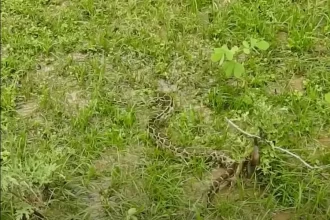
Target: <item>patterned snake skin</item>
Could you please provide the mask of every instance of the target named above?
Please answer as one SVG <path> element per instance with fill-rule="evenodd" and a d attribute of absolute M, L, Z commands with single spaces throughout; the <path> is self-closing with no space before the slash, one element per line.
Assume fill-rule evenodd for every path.
<path fill-rule="evenodd" d="M 161 132 L 162 128 L 166 127 L 166 121 L 171 115 L 174 109 L 174 102 L 171 96 L 166 94 L 160 94 L 156 99 L 156 103 L 161 106 L 161 111 L 157 112 L 153 117 L 151 117 L 148 123 L 148 132 L 155 145 L 159 148 L 164 150 L 168 150 L 176 156 L 184 160 L 188 160 L 195 157 L 203 158 L 208 165 L 212 167 L 222 167 L 227 171 L 219 177 L 213 181 L 207 194 L 208 201 L 208 205 L 209 205 L 213 197 L 219 190 L 222 183 L 232 183 L 235 181 L 236 177 L 245 173 L 245 176 L 250 177 L 253 173 L 256 167 L 259 163 L 259 149 L 256 143 L 253 150 L 251 154 L 243 160 L 239 162 L 232 159 L 222 152 L 221 151 L 213 150 L 204 152 L 190 151 L 184 148 L 175 146 L 166 136 L 166 135 Z"/>

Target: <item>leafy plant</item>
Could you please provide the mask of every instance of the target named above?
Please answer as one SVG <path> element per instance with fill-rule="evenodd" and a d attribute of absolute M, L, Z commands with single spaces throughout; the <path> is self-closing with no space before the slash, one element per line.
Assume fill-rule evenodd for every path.
<path fill-rule="evenodd" d="M 214 62 L 219 62 L 219 65 L 223 67 L 223 71 L 224 70 L 227 77 L 229 77 L 233 75 L 238 78 L 242 76 L 242 75 L 245 71 L 244 65 L 241 63 L 237 61 L 238 54 L 239 55 L 243 53 L 247 55 L 248 55 L 252 52 L 250 51 L 258 52 L 258 50 L 257 49 L 265 51 L 269 48 L 269 43 L 263 40 L 257 40 L 259 39 L 250 38 L 250 43 L 246 41 L 243 41 L 241 47 L 233 46 L 230 50 L 226 44 L 225 44 L 220 48 L 215 48 L 213 53 L 211 56 L 211 60 Z"/>
<path fill-rule="evenodd" d="M 128 220 L 138 220 L 138 218 L 134 215 L 137 213 L 137 209 L 135 208 L 130 208 L 127 212 L 126 220 L 127 219 Z"/>

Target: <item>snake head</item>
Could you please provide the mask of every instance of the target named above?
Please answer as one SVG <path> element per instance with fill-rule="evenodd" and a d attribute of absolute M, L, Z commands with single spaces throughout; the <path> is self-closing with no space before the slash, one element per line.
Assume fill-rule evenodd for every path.
<path fill-rule="evenodd" d="M 254 172 L 256 168 L 260 163 L 260 156 L 258 142 L 256 138 L 254 140 L 254 147 L 252 152 L 251 152 L 247 168 L 248 177 L 251 177 Z"/>
<path fill-rule="evenodd" d="M 256 166 L 260 164 L 260 158 L 259 147 L 256 145 L 254 145 L 254 148 L 250 156 L 251 165 Z"/>

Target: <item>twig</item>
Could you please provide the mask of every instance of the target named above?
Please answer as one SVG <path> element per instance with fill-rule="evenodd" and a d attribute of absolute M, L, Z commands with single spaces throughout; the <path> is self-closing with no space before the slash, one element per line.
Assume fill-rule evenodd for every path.
<path fill-rule="evenodd" d="M 319 167 L 314 166 L 314 167 L 310 165 L 306 162 L 299 156 L 293 153 L 288 150 L 284 149 L 280 147 L 277 147 L 272 144 L 274 143 L 268 140 L 264 140 L 269 144 L 275 149 L 279 150 L 288 154 L 294 157 L 299 160 L 307 167 L 311 169 L 317 169 L 321 167 Z M 230 120 L 227 118 L 225 118 L 228 123 L 242 133 L 249 137 L 261 139 L 262 138 L 256 135 L 251 134 L 245 131 L 240 128 Z"/>
<path fill-rule="evenodd" d="M 274 149 L 277 149 L 290 155 L 301 161 L 304 165 L 311 169 L 314 169 L 319 167 L 313 167 L 310 165 L 297 155 L 285 149 L 279 147 L 273 146 Z"/>
<path fill-rule="evenodd" d="M 225 118 L 228 123 L 233 127 L 237 129 L 239 131 L 247 136 L 252 138 L 256 138 L 261 139 L 261 137 L 251 134 L 245 131 L 240 128 L 230 120 L 227 118 Z"/>

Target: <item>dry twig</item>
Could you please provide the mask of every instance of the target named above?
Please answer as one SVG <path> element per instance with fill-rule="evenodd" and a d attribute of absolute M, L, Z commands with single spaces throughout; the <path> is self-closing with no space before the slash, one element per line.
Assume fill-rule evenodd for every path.
<path fill-rule="evenodd" d="M 284 149 L 280 147 L 274 146 L 273 142 L 268 140 L 264 140 L 274 149 L 279 150 L 288 154 L 294 157 L 299 160 L 307 167 L 311 169 L 318 169 L 321 167 L 313 166 L 312 166 L 305 161 L 299 156 L 293 153 L 286 149 Z M 254 138 L 262 139 L 262 138 L 256 135 L 251 134 L 243 130 L 237 126 L 237 125 L 227 118 L 225 118 L 228 123 L 233 127 L 245 135 L 249 137 Z"/>

